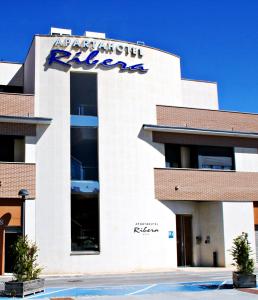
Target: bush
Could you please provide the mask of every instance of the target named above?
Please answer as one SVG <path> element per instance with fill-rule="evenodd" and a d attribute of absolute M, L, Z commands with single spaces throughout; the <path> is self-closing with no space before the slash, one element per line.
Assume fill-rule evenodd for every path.
<path fill-rule="evenodd" d="M 15 279 L 20 282 L 36 279 L 37 279 L 42 270 L 38 265 L 36 261 L 38 256 L 37 251 L 38 253 L 38 249 L 36 245 L 36 244 L 29 241 L 27 236 L 23 237 L 19 237 L 12 247 L 14 258 L 14 266 L 13 271 Z"/>
<path fill-rule="evenodd" d="M 234 260 L 233 266 L 236 266 L 237 270 L 237 272 L 247 274 L 252 274 L 254 270 L 255 266 L 254 260 L 251 256 L 253 252 L 252 251 L 250 244 L 248 240 L 248 234 L 244 232 L 242 234 L 236 237 L 233 241 L 233 245 L 231 250 L 230 251 L 233 257 L 233 262 Z"/>

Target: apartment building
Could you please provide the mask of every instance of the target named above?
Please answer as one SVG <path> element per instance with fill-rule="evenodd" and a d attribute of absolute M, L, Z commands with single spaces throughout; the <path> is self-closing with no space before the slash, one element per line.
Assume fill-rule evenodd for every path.
<path fill-rule="evenodd" d="M 217 88 L 216 83 L 181 78 L 180 57 L 145 45 L 106 38 L 105 34 L 87 32 L 81 36 L 72 35 L 71 30 L 52 29 L 49 35 L 34 35 L 24 63 L 0 62 L 0 270 L 1 274 L 12 272 L 12 256 L 10 247 L 19 235 L 25 234 L 39 246 L 39 260 L 46 274 L 70 273 L 93 273 L 167 270 L 180 266 L 230 266 L 232 259 L 228 251 L 231 247 L 233 238 L 246 231 L 252 246 L 255 251 L 255 231 L 258 221 L 258 114 L 252 114 L 219 110 Z M 24 189 L 29 193 L 22 198 L 20 191 Z"/>

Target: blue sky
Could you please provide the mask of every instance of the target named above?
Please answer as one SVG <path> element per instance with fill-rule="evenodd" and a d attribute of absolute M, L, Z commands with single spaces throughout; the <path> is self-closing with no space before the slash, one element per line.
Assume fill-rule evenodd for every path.
<path fill-rule="evenodd" d="M 1 48 L 0 53 L 0 59 L 10 61 L 23 61 L 25 57 L 33 35 L 37 33 L 43 34 L 48 33 L 51 26 L 56 27 L 71 28 L 74 34 L 82 35 L 85 30 L 105 32 L 111 38 L 132 41 L 143 41 L 148 45 L 163 49 L 181 56 L 182 72 L 183 78 L 201 79 L 218 82 L 220 109 L 254 112 L 258 113 L 258 0 L 176 0 L 164 0 L 156 1 L 150 0 L 126 1 L 109 0 L 89 1 L 46 0 L 42 1 L 30 0 L 20 1 L 16 0 L 10 1 L 3 0 L 1 4 L 0 33 Z"/>

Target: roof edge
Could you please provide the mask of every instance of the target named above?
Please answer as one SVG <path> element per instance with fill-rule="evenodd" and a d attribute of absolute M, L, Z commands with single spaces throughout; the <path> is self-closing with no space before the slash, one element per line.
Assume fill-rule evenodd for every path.
<path fill-rule="evenodd" d="M 202 80 L 196 79 L 182 78 L 180 79 L 186 81 L 191 81 L 205 83 L 209 83 L 218 85 L 219 84 L 215 81 Z"/>
<path fill-rule="evenodd" d="M 126 41 L 122 40 L 118 40 L 109 38 L 89 38 L 85 36 L 78 35 L 64 36 L 58 36 L 47 34 L 35 34 L 34 37 L 36 36 L 41 37 L 53 37 L 58 38 L 56 37 L 74 38 L 72 37 L 77 38 L 94 39 L 106 41 L 108 40 L 109 41 L 117 42 L 126 43 L 130 44 L 135 45 L 138 47 L 143 47 L 158 51 L 162 52 L 169 55 L 173 56 L 179 59 L 181 59 L 181 57 L 180 56 L 164 50 L 150 46 L 146 45 L 140 45 L 134 42 Z"/>
<path fill-rule="evenodd" d="M 201 108 L 191 107 L 182 106 L 168 105 L 157 104 L 156 107 L 158 106 L 160 107 L 164 107 L 179 108 L 195 110 L 200 110 L 209 111 L 220 112 L 239 114 L 258 115 L 258 113 L 247 112 L 235 111 L 226 110 L 214 109 Z"/>

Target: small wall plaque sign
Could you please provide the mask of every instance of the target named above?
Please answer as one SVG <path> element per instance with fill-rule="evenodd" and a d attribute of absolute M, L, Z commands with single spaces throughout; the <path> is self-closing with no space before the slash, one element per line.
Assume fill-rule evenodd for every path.
<path fill-rule="evenodd" d="M 169 231 L 168 234 L 168 238 L 171 238 L 169 239 L 174 238 L 174 231 Z"/>

